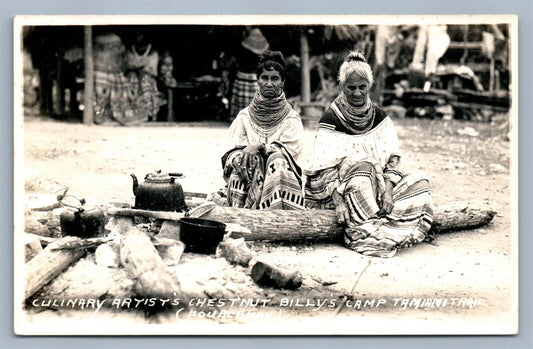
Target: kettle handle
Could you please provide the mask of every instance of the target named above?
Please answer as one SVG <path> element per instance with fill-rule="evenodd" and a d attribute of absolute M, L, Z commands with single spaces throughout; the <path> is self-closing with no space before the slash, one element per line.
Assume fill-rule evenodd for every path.
<path fill-rule="evenodd" d="M 57 195 L 57 199 L 61 204 L 62 205 L 68 207 L 73 208 L 79 211 L 79 212 L 83 212 L 84 211 L 84 207 L 83 206 L 85 203 L 86 202 L 84 198 L 80 199 L 72 195 L 63 195 L 59 194 L 61 195 Z M 70 197 L 75 199 L 81 204 L 78 206 L 76 206 L 63 202 L 63 199 L 66 197 Z"/>
<path fill-rule="evenodd" d="M 138 184 L 138 180 L 135 174 L 131 173 L 130 175 L 132 178 L 133 182 L 132 189 L 135 196 L 137 193 Z"/>

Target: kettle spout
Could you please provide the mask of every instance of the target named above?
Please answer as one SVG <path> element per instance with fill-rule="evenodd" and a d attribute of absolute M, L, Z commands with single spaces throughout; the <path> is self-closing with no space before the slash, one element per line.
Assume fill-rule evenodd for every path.
<path fill-rule="evenodd" d="M 132 177 L 133 181 L 133 185 L 132 189 L 135 196 L 137 194 L 138 182 L 138 180 L 135 174 L 134 175 L 133 173 L 129 175 Z"/>

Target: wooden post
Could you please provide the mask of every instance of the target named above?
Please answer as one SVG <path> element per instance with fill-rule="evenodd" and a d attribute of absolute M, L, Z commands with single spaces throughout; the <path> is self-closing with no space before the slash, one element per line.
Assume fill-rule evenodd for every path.
<path fill-rule="evenodd" d="M 59 47 L 57 54 L 57 59 L 56 63 L 57 73 L 56 78 L 57 88 L 57 92 L 55 98 L 54 105 L 57 109 L 53 110 L 60 116 L 63 116 L 65 112 L 65 97 L 64 74 L 64 49 Z"/>
<path fill-rule="evenodd" d="M 93 124 L 94 120 L 94 110 L 93 106 L 94 100 L 94 66 L 92 32 L 92 26 L 84 26 L 84 54 L 85 76 L 84 96 L 84 100 L 83 123 L 87 125 Z"/>
<path fill-rule="evenodd" d="M 167 121 L 172 122 L 176 121 L 175 120 L 174 107 L 174 98 L 173 94 L 174 92 L 172 88 L 167 88 L 168 96 L 168 102 L 167 106 L 168 108 Z"/>
<path fill-rule="evenodd" d="M 309 103 L 311 94 L 310 89 L 311 89 L 310 84 L 310 77 L 309 54 L 309 47 L 305 28 L 303 28 L 301 34 L 300 38 L 301 60 L 301 74 L 302 78 L 301 81 L 301 101 L 304 103 Z"/>
<path fill-rule="evenodd" d="M 495 90 L 495 59 L 493 55 L 490 59 L 490 70 L 489 91 L 492 92 Z"/>

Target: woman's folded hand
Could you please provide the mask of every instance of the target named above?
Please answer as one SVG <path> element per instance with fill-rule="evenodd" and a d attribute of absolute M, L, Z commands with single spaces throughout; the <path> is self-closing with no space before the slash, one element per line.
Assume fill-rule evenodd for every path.
<path fill-rule="evenodd" d="M 386 185 L 387 185 L 386 189 L 382 195 L 381 200 L 381 208 L 379 212 L 378 211 L 378 216 L 383 216 L 388 214 L 392 212 L 393 206 L 392 190 L 392 186 L 389 186 L 390 181 L 389 183 L 387 180 Z"/>
<path fill-rule="evenodd" d="M 335 212 L 336 218 L 338 223 L 346 226 L 350 221 L 350 216 L 349 211 L 345 203 L 343 202 L 335 206 Z"/>
<path fill-rule="evenodd" d="M 251 181 L 253 175 L 253 171 L 257 164 L 257 158 L 265 152 L 265 144 L 252 144 L 243 149 L 241 156 L 242 160 L 239 171 L 237 170 L 242 179 L 247 182 Z"/>
<path fill-rule="evenodd" d="M 345 203 L 343 197 L 338 193 L 336 189 L 332 192 L 332 198 L 334 202 L 335 206 L 335 212 L 336 218 L 338 223 L 342 225 L 347 225 L 350 221 L 350 214 L 348 208 Z"/>

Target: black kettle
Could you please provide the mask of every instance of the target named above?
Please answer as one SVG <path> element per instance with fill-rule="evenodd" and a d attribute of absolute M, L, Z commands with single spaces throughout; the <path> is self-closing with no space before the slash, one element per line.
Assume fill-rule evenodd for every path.
<path fill-rule="evenodd" d="M 164 174 L 159 170 L 154 173 L 150 173 L 145 176 L 143 183 L 139 183 L 135 174 L 131 174 L 133 181 L 133 192 L 135 196 L 135 204 L 134 208 L 139 209 L 166 211 L 177 211 L 179 212 L 187 210 L 184 193 L 181 184 L 175 180 L 184 177 L 182 173 L 172 173 Z"/>
<path fill-rule="evenodd" d="M 57 199 L 65 207 L 63 211 L 60 215 L 60 224 L 62 236 L 74 236 L 86 238 L 104 235 L 105 220 L 106 222 L 105 214 L 99 207 L 91 207 L 85 206 L 85 199 L 79 199 L 71 195 L 58 195 Z M 64 197 L 72 197 L 80 203 L 75 205 L 65 202 Z"/>

